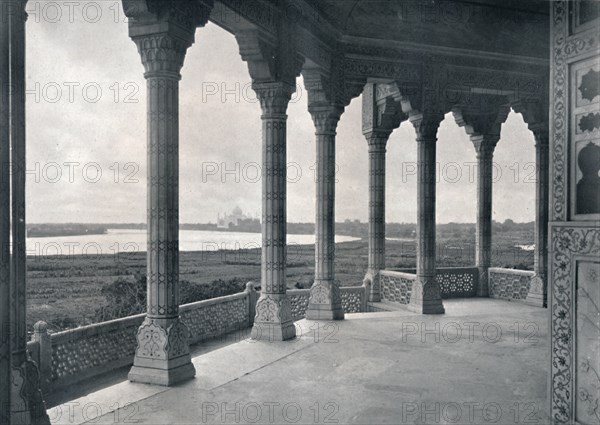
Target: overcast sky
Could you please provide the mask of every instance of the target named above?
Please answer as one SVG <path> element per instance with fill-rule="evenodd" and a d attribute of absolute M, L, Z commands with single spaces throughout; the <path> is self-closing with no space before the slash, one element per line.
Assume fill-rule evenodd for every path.
<path fill-rule="evenodd" d="M 28 165 L 27 202 L 29 222 L 144 222 L 146 218 L 146 135 L 144 71 L 135 45 L 129 38 L 119 2 L 110 0 L 91 4 L 84 10 L 85 1 L 71 8 L 58 2 L 60 9 L 33 2 L 28 3 L 27 42 L 27 85 Z M 232 210 L 237 205 L 253 216 L 261 215 L 261 185 L 256 176 L 261 160 L 261 111 L 249 86 L 250 78 L 233 36 L 212 23 L 196 32 L 196 43 L 188 50 L 180 88 L 180 219 L 181 223 L 216 222 L 217 214 Z M 534 140 L 520 116 L 512 112 L 502 129 L 502 136 L 495 153 L 496 170 L 493 211 L 494 220 L 533 221 L 535 209 Z M 438 157 L 440 176 L 437 192 L 437 219 L 439 223 L 476 221 L 475 152 L 464 130 L 448 115 L 438 131 Z M 367 144 L 361 132 L 361 98 L 356 98 L 347 108 L 338 126 L 337 153 L 336 220 L 355 219 L 368 220 L 368 161 Z M 314 222 L 314 173 L 315 151 L 314 128 L 308 111 L 303 82 L 298 79 L 299 91 L 288 110 L 288 222 Z M 388 145 L 387 164 L 387 222 L 416 222 L 416 146 L 414 129 L 407 122 L 391 135 Z M 95 6 L 100 3 L 102 7 L 100 17 Z"/>

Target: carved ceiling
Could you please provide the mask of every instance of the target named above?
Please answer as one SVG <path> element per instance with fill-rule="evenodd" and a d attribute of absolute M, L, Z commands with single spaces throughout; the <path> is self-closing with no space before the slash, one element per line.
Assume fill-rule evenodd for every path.
<path fill-rule="evenodd" d="M 242 50 L 246 43 L 239 41 L 251 32 L 266 53 L 293 47 L 303 59 L 303 72 L 321 72 L 331 80 L 341 80 L 338 91 L 344 92 L 344 85 L 363 86 L 366 82 L 381 83 L 395 82 L 404 87 L 416 87 L 420 98 L 434 94 L 440 97 L 464 100 L 467 95 L 487 94 L 493 96 L 505 96 L 511 102 L 524 98 L 546 101 L 549 65 L 549 1 L 542 0 L 220 0 L 215 0 L 210 20 L 235 34 Z M 294 43 L 280 42 L 283 27 L 292 32 Z M 274 61 L 279 57 L 271 55 Z"/>
<path fill-rule="evenodd" d="M 548 58 L 549 16 L 549 2 L 533 0 L 524 1 L 512 0 L 380 0 L 307 0 L 315 9 L 344 36 L 422 44 L 440 47 L 455 48 L 544 58 Z"/>

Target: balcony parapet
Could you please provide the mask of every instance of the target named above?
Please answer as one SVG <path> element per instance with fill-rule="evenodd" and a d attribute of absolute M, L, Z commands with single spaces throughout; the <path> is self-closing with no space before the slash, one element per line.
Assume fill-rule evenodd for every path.
<path fill-rule="evenodd" d="M 145 313 L 50 334 L 46 322 L 35 323 L 32 340 L 26 344 L 31 357 L 39 366 L 42 387 L 44 391 L 55 391 L 119 368 L 132 365 L 136 349 L 138 329 L 146 317 Z M 179 309 L 182 320 L 190 331 L 189 340 L 191 345 L 210 339 L 241 331 L 249 330 L 254 320 L 256 304 L 259 296 L 252 283 L 248 283 L 245 291 L 235 294 L 181 305 Z M 363 312 L 368 310 L 366 303 L 368 288 L 364 286 L 339 288 L 345 313 Z M 294 322 L 304 318 L 311 289 L 299 289 L 286 292 L 291 302 Z"/>
<path fill-rule="evenodd" d="M 475 267 L 452 267 L 450 268 L 440 268 L 436 269 L 436 279 L 440 285 L 441 294 L 443 299 L 454 298 L 464 298 L 475 297 L 478 283 L 478 269 Z M 416 273 L 415 269 L 400 269 L 396 270 L 384 270 L 380 272 L 380 280 L 382 301 L 407 305 L 409 304 L 412 289 L 412 285 L 416 280 Z"/>

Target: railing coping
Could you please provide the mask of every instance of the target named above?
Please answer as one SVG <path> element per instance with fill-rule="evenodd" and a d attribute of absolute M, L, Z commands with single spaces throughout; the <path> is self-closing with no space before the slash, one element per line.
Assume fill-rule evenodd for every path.
<path fill-rule="evenodd" d="M 388 276 L 398 277 L 406 279 L 415 280 L 417 278 L 416 274 L 406 272 L 387 270 L 381 270 L 380 273 L 381 275 Z"/>
<path fill-rule="evenodd" d="M 383 269 L 379 271 L 381 272 L 379 273 L 406 273 L 413 274 L 417 271 L 414 269 Z"/>
<path fill-rule="evenodd" d="M 473 272 L 479 269 L 475 266 L 461 266 L 459 267 L 437 267 L 436 270 L 438 272 L 451 272 L 455 271 L 457 272 L 464 271 Z M 381 270 L 381 272 L 399 272 L 403 273 L 416 274 L 416 269 L 407 268 L 405 269 L 389 269 Z"/>
<path fill-rule="evenodd" d="M 339 288 L 341 292 L 363 292 L 365 289 L 365 287 L 361 285 L 362 286 L 349 286 L 341 287 Z"/>
<path fill-rule="evenodd" d="M 101 332 L 112 331 L 129 327 L 136 326 L 146 317 L 146 313 L 139 314 L 83 326 L 51 334 L 52 343 L 55 344 L 70 341 L 84 336 L 91 336 L 100 334 Z M 184 312 L 210 306 L 217 304 L 230 302 L 248 297 L 249 291 L 247 290 L 239 293 L 186 304 L 180 306 L 180 312 Z"/>
<path fill-rule="evenodd" d="M 531 276 L 531 277 L 535 275 L 535 271 L 526 270 L 512 269 L 504 268 L 494 267 L 488 269 L 490 273 L 507 274 L 517 275 L 524 276 Z"/>
<path fill-rule="evenodd" d="M 298 289 L 288 290 L 285 292 L 291 295 L 310 295 L 310 289 L 303 288 L 305 289 Z"/>
<path fill-rule="evenodd" d="M 360 292 L 364 291 L 364 287 L 365 286 L 362 285 L 358 286 L 340 286 L 339 288 L 341 292 Z M 310 289 L 306 288 L 302 288 L 304 289 L 294 289 L 288 290 L 285 292 L 291 295 L 309 295 L 310 293 Z"/>
<path fill-rule="evenodd" d="M 146 313 L 138 314 L 137 315 L 129 316 L 112 320 L 79 327 L 51 334 L 52 345 L 77 339 L 85 336 L 90 336 L 97 335 L 103 332 L 137 326 L 144 320 Z"/>
<path fill-rule="evenodd" d="M 436 269 L 436 271 L 447 272 L 455 272 L 453 271 L 460 272 L 462 271 L 467 272 L 477 272 L 478 268 L 475 266 L 462 266 L 460 267 L 440 267 Z"/>
<path fill-rule="evenodd" d="M 182 305 L 179 308 L 180 313 L 198 309 L 204 307 L 212 306 L 212 305 L 230 302 L 242 299 L 248 297 L 248 291 L 242 291 L 242 292 L 230 295 L 199 301 Z"/>

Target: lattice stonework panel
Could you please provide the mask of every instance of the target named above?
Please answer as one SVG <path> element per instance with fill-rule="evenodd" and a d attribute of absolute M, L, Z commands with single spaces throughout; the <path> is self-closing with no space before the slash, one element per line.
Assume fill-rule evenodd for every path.
<path fill-rule="evenodd" d="M 437 272 L 436 279 L 440 286 L 442 298 L 457 298 L 474 297 L 476 294 L 476 289 L 477 269 L 472 269 L 470 270 L 438 270 Z"/>
<path fill-rule="evenodd" d="M 309 301 L 309 291 L 305 294 L 300 294 L 288 295 L 290 301 L 292 312 L 292 317 L 294 321 L 299 320 L 305 317 Z"/>
<path fill-rule="evenodd" d="M 519 275 L 511 273 L 494 272 L 490 271 L 489 276 L 489 293 L 491 298 L 496 298 L 510 300 L 526 300 L 529 290 L 531 282 L 531 275 Z"/>
<path fill-rule="evenodd" d="M 404 304 L 409 304 L 413 280 L 401 277 L 385 275 L 380 276 L 381 293 L 383 300 Z"/>
<path fill-rule="evenodd" d="M 229 331 L 242 329 L 248 325 L 248 315 L 247 298 L 232 300 L 233 301 L 224 302 L 182 312 L 181 317 L 183 321 L 187 326 L 190 332 L 190 341 L 195 342 L 211 336 L 225 333 Z"/>
<path fill-rule="evenodd" d="M 133 358 L 137 343 L 136 339 L 138 324 L 112 332 L 105 332 L 92 336 L 74 334 L 72 339 L 52 345 L 52 381 L 68 378 L 84 371 L 103 366 L 125 358 Z"/>
<path fill-rule="evenodd" d="M 362 297 L 364 293 L 364 290 L 361 286 L 356 288 L 341 288 L 340 294 L 343 308 L 345 313 L 357 313 L 362 311 Z"/>

